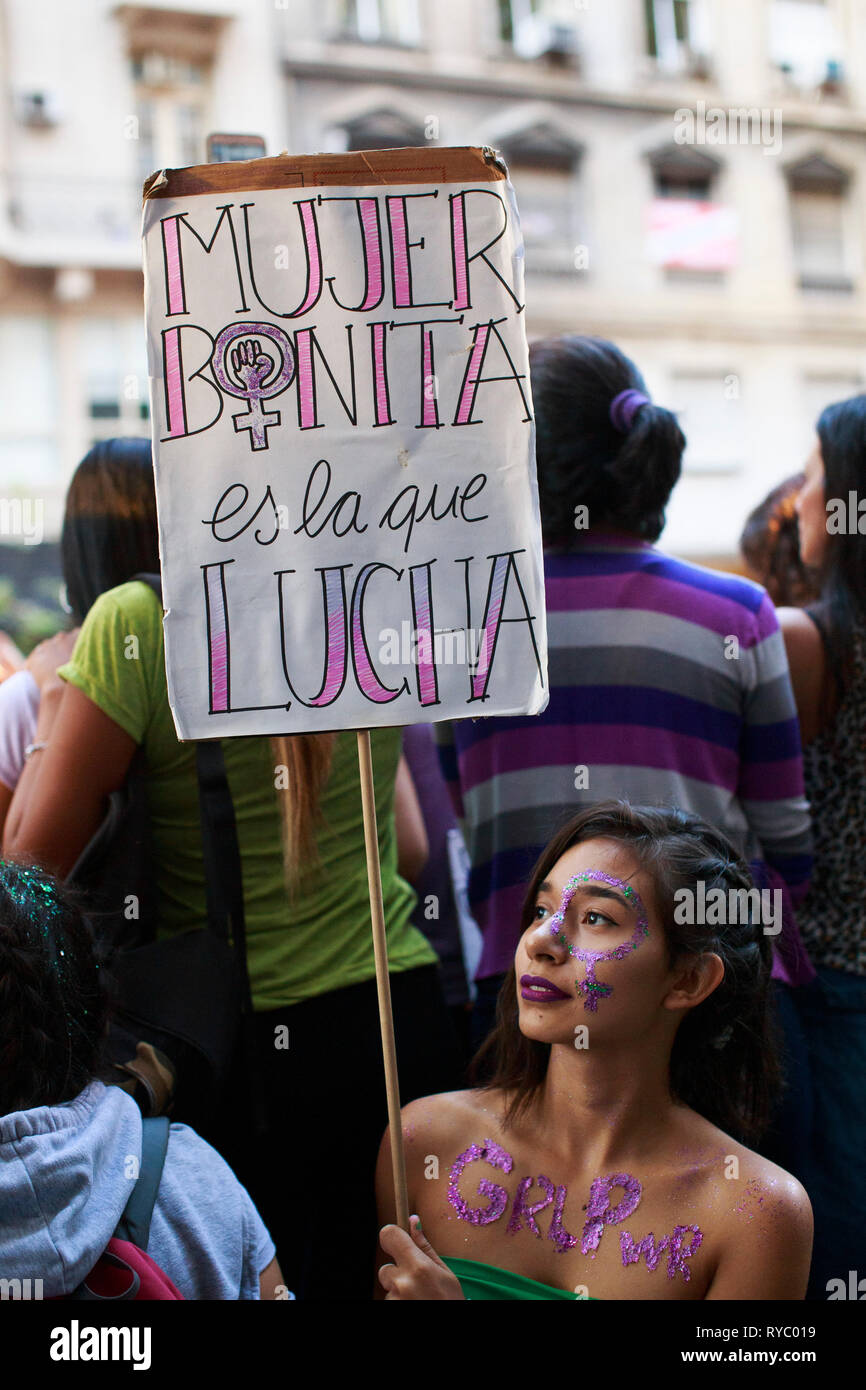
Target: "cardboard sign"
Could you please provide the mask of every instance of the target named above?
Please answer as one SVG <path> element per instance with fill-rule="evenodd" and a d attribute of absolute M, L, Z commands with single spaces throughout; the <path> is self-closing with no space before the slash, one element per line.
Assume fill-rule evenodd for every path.
<path fill-rule="evenodd" d="M 522 243 L 514 194 L 501 161 L 489 150 L 433 148 L 262 160 L 157 173 L 145 185 L 144 238 L 146 315 L 170 701 L 180 739 L 320 731 L 540 711 L 547 702 L 545 608 L 524 307 Z"/>

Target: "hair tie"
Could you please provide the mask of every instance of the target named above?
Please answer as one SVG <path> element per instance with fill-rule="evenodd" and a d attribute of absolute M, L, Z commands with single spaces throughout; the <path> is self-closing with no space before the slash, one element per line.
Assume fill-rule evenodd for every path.
<path fill-rule="evenodd" d="M 611 402 L 609 410 L 610 421 L 616 430 L 622 433 L 626 433 L 630 430 L 637 411 L 644 405 L 650 403 L 650 398 L 639 390 L 632 388 L 619 393 Z"/>

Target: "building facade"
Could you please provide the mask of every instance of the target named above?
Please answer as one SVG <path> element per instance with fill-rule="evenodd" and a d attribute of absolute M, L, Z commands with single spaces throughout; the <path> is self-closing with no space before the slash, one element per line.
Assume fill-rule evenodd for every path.
<path fill-rule="evenodd" d="M 864 389 L 866 378 L 866 287 L 862 252 L 866 205 L 866 35 L 861 0 L 275 0 L 183 0 L 182 4 L 118 5 L 96 0 L 28 6 L 27 0 L 3 0 L 3 109 L 0 137 L 0 359 L 7 390 L 0 405 L 1 489 L 41 487 L 55 518 L 69 474 L 93 437 L 148 429 L 138 233 L 141 179 L 155 167 L 201 162 L 207 130 L 261 133 L 271 154 L 422 144 L 497 146 L 507 157 L 520 208 L 526 246 L 528 334 L 579 332 L 609 336 L 637 361 L 655 398 L 679 411 L 689 442 L 684 478 L 673 499 L 664 544 L 679 553 L 729 561 L 746 514 L 780 479 L 798 470 L 811 447 L 814 422 L 824 404 Z"/>

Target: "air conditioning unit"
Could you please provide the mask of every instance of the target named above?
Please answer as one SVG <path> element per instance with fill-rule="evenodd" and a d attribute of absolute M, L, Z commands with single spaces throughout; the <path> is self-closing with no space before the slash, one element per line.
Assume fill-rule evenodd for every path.
<path fill-rule="evenodd" d="M 56 126 L 60 118 L 59 104 L 55 93 L 43 89 L 17 92 L 15 99 L 15 114 L 19 123 L 34 128 L 44 128 Z"/>
<path fill-rule="evenodd" d="M 528 59 L 545 58 L 564 63 L 572 63 L 576 61 L 579 51 L 579 37 L 577 29 L 571 25 L 553 20 L 542 14 L 533 14 L 525 17 L 517 26 L 514 39 L 515 52 Z"/>

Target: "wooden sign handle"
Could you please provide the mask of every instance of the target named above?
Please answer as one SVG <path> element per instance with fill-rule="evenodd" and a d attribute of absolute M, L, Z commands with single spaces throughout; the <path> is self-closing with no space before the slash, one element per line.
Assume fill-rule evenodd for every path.
<path fill-rule="evenodd" d="M 370 738 L 369 730 L 357 730 L 357 737 L 365 842 L 379 1013 L 385 1077 L 397 1224 L 409 1233 L 409 1213 L 400 1112 L 400 1103 L 387 954 Z"/>

